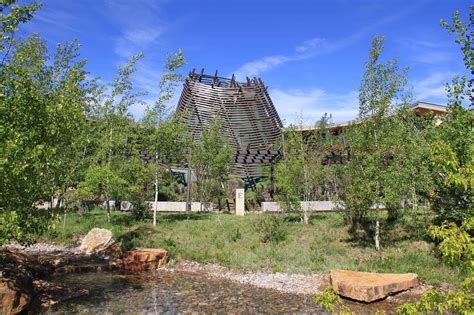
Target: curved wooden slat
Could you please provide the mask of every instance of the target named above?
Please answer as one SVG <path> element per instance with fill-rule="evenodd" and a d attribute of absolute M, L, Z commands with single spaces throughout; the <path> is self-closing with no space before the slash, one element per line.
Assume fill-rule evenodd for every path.
<path fill-rule="evenodd" d="M 216 76 L 207 75 L 202 71 L 199 75 L 193 71 L 189 75 L 185 82 L 184 87 L 177 108 L 178 112 L 188 112 L 187 121 L 193 133 L 193 137 L 198 142 L 202 131 L 211 121 L 217 118 L 223 121 L 227 139 L 234 149 L 234 156 L 233 175 L 243 178 L 256 178 L 262 176 L 262 164 L 268 164 L 279 158 L 280 152 L 274 146 L 281 136 L 282 123 L 262 80 L 255 78 L 247 78 L 247 82 L 243 83 L 235 80 L 234 76 L 230 79 Z"/>

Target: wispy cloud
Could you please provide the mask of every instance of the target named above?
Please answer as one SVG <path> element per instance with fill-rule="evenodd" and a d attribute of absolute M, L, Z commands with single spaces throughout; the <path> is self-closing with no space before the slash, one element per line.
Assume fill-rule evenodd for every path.
<path fill-rule="evenodd" d="M 412 55 L 412 60 L 416 62 L 430 64 L 438 64 L 452 60 L 452 57 L 450 53 L 443 51 L 425 51 L 420 53 Z"/>
<path fill-rule="evenodd" d="M 320 88 L 313 88 L 311 89 L 293 89 L 287 90 L 277 89 L 273 89 L 269 91 L 274 104 L 280 116 L 287 124 L 294 123 L 299 123 L 301 118 L 303 119 L 303 124 L 309 126 L 313 125 L 317 121 L 326 113 L 332 115 L 333 122 L 340 122 L 355 119 L 358 113 L 358 91 L 351 91 L 344 93 L 332 93 Z M 304 112 L 304 117 L 300 114 Z"/>
<path fill-rule="evenodd" d="M 448 71 L 449 72 L 436 72 L 421 80 L 416 80 L 412 81 L 414 93 L 414 95 L 417 100 L 438 103 L 442 104 L 446 104 L 447 98 L 445 87 L 445 83 L 449 82 L 456 74 Z"/>
<path fill-rule="evenodd" d="M 123 34 L 116 41 L 115 51 L 117 55 L 124 58 L 128 58 L 137 53 L 146 50 L 151 45 L 157 41 L 161 33 L 161 29 L 157 27 L 144 27 L 140 28 L 137 28 L 125 30 Z"/>
<path fill-rule="evenodd" d="M 411 38 L 403 38 L 394 41 L 401 46 L 404 51 L 408 51 L 409 59 L 414 62 L 432 65 L 439 65 L 445 63 L 449 63 L 453 59 L 453 55 L 450 49 L 450 44 L 443 41 L 436 41 L 433 37 L 429 40 L 425 39 Z"/>
<path fill-rule="evenodd" d="M 260 74 L 284 63 L 308 59 L 320 54 L 328 53 L 339 49 L 348 44 L 344 43 L 342 40 L 334 43 L 330 43 L 323 38 L 316 37 L 305 41 L 295 47 L 293 53 L 288 55 L 277 55 L 267 56 L 244 64 L 235 71 L 233 72 L 239 81 L 246 77 L 258 76 Z"/>
<path fill-rule="evenodd" d="M 328 54 L 344 49 L 351 46 L 365 37 L 373 31 L 381 26 L 395 21 L 405 15 L 419 8 L 421 4 L 415 4 L 386 17 L 371 25 L 364 27 L 349 35 L 333 41 L 320 37 L 311 38 L 294 47 L 293 52 L 286 55 L 281 54 L 265 56 L 259 59 L 245 63 L 234 72 L 238 80 L 241 80 L 247 76 L 257 76 L 261 73 L 269 70 L 285 63 L 309 59 L 319 55 Z"/>
<path fill-rule="evenodd" d="M 147 50 L 157 43 L 164 30 L 164 24 L 162 21 L 160 11 L 160 4 L 155 1 L 147 0 L 128 1 L 118 0 L 116 1 L 108 0 L 105 7 L 108 11 L 103 14 L 110 14 L 114 17 L 114 22 L 118 23 L 120 27 L 120 35 L 116 37 L 114 51 L 120 57 L 125 59 L 139 52 Z"/>

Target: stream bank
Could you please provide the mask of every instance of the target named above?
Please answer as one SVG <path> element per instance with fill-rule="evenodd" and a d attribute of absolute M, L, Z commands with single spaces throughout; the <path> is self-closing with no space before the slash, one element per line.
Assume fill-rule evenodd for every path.
<path fill-rule="evenodd" d="M 123 266 L 123 253 L 119 252 L 119 246 L 114 245 L 97 254 L 86 255 L 75 247 L 63 247 L 46 244 L 36 244 L 29 247 L 11 245 L 3 250 L 2 273 L 3 294 L 2 307 L 9 313 L 31 310 L 46 312 L 60 312 L 65 307 L 81 312 L 86 310 L 96 312 L 109 311 L 115 307 L 118 312 L 148 312 L 156 308 L 160 311 L 231 312 L 239 311 L 239 305 L 250 305 L 248 311 L 252 313 L 265 311 L 264 306 L 276 312 L 301 312 L 322 311 L 313 300 L 313 296 L 321 292 L 329 283 L 328 275 L 320 273 L 298 274 L 264 271 L 247 272 L 237 271 L 214 264 L 204 264 L 183 260 L 173 261 L 159 270 L 133 273 L 125 272 Z M 397 294 L 379 302 L 368 304 L 346 300 L 347 307 L 358 313 L 368 313 L 383 310 L 388 313 L 395 312 L 396 307 L 404 302 L 416 300 L 428 287 L 423 285 L 417 288 Z M 137 305 L 128 299 L 120 304 L 121 289 L 137 299 Z M 105 301 L 118 300 L 112 305 Z M 10 303 L 9 308 L 5 308 L 6 303 Z M 150 296 L 156 297 L 149 301 Z"/>

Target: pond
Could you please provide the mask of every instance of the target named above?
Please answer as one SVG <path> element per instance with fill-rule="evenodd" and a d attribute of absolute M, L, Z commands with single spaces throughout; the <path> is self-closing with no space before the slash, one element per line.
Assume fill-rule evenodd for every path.
<path fill-rule="evenodd" d="M 325 313 L 313 300 L 311 296 L 307 296 L 288 294 L 220 279 L 211 279 L 198 274 L 182 272 L 158 271 L 144 274 L 124 274 L 107 272 L 72 274 L 54 276 L 50 280 L 75 288 L 87 288 L 90 294 L 80 298 L 72 299 L 52 307 L 43 313 L 50 314 L 108 314 L 139 313 L 143 314 L 166 313 L 170 314 L 183 313 L 243 313 L 247 314 L 262 313 Z M 353 312 L 367 314 L 379 310 L 395 314 L 396 303 L 389 299 L 369 305 L 346 300 L 346 304 Z"/>

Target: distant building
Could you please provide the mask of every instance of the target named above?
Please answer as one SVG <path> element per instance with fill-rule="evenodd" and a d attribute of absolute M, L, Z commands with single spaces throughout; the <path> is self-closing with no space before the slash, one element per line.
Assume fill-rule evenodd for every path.
<path fill-rule="evenodd" d="M 436 116 L 441 116 L 447 114 L 447 106 L 419 101 L 418 101 L 413 104 L 411 108 L 414 110 L 417 115 L 424 115 L 430 113 Z M 334 134 L 338 134 L 345 128 L 352 124 L 357 124 L 357 120 L 352 120 L 354 121 L 349 121 L 337 123 L 332 124 L 328 126 L 328 129 L 332 130 Z M 309 133 L 317 129 L 317 126 L 312 126 L 308 127 L 302 127 L 296 129 L 304 133 Z"/>

